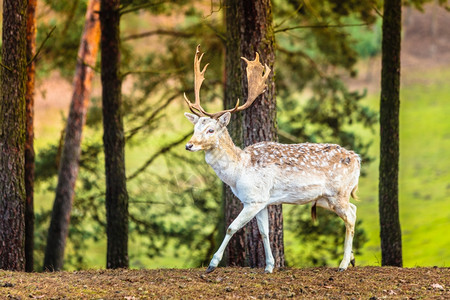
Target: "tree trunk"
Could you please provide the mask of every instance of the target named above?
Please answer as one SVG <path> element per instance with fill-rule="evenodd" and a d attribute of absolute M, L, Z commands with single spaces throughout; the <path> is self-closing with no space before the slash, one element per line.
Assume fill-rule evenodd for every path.
<path fill-rule="evenodd" d="M 74 189 L 79 169 L 79 162 L 81 151 L 82 130 L 85 123 L 86 113 L 90 95 L 93 72 L 91 66 L 95 65 L 97 55 L 100 36 L 100 25 L 98 13 L 100 7 L 99 0 L 89 0 L 86 15 L 85 26 L 78 53 L 78 60 L 73 85 L 74 90 L 71 102 L 71 105 L 66 127 L 64 143 L 60 163 L 56 193 L 48 235 L 44 263 L 44 270 L 61 270 L 63 266 L 64 253 L 70 220 L 70 216 L 74 194 Z"/>
<path fill-rule="evenodd" d="M 121 94 L 120 61 L 120 10 L 120 0 L 101 0 L 101 67 L 103 119 L 104 134 L 103 138 L 105 158 L 106 186 L 107 237 L 107 268 L 127 268 L 129 264 L 128 255 L 128 196 L 126 186 L 126 182 L 124 148 L 125 144 L 123 125 L 123 118 Z"/>
<path fill-rule="evenodd" d="M 26 133 L 25 156 L 25 182 L 26 196 L 25 219 L 25 270 L 28 272 L 32 272 L 34 268 L 33 249 L 34 251 L 34 177 L 35 163 L 34 140 L 34 98 L 35 76 L 35 62 L 31 61 L 34 57 L 36 50 L 36 12 L 37 0 L 28 0 L 27 17 L 27 29 L 26 38 L 27 42 L 26 53 L 28 65 L 27 70 L 26 99 Z"/>
<path fill-rule="evenodd" d="M 272 20 L 272 12 L 270 0 L 251 1 L 242 1 L 241 43 L 241 56 L 254 60 L 255 52 L 259 52 L 261 62 L 267 64 L 272 70 L 267 83 L 267 87 L 265 93 L 256 100 L 253 105 L 244 112 L 244 146 L 248 146 L 261 141 L 277 141 L 276 98 L 275 99 L 274 65 L 275 58 L 274 47 L 274 36 Z M 269 206 L 269 223 L 271 247 L 275 260 L 275 267 L 279 267 L 284 266 L 283 223 L 282 216 L 282 206 Z M 250 267 L 263 267 L 265 264 L 263 247 L 256 220 L 254 218 L 247 226 L 246 231 L 247 239 L 247 254 L 249 261 Z M 247 81 L 245 76 L 242 76 L 242 85 L 244 93 L 244 99 L 247 99 Z M 245 64 L 242 62 L 243 70 Z"/>
<path fill-rule="evenodd" d="M 241 43 L 240 30 L 242 0 L 228 0 L 225 6 L 226 38 L 225 69 L 224 100 L 224 105 L 225 109 L 231 108 L 235 106 L 237 99 L 242 99 L 242 84 L 241 79 L 243 75 L 241 67 L 241 58 L 240 43 Z M 245 230 L 240 230 L 234 234 L 227 247 L 225 252 L 224 263 L 229 266 L 246 266 L 247 264 L 245 249 Z M 225 227 L 226 229 L 238 215 L 243 207 L 241 202 L 232 192 L 228 185 L 224 184 L 223 200 L 225 213 Z M 237 147 L 243 147 L 242 114 L 238 113 L 232 115 L 228 130 L 232 139 Z"/>
<path fill-rule="evenodd" d="M 26 32 L 27 0 L 3 0 L 2 54 L 2 62 L 0 84 L 1 91 L 0 114 L 0 232 L 0 269 L 21 271 L 25 270 L 25 252 L 24 248 L 25 236 L 25 222 L 24 215 L 26 196 L 24 180 L 26 115 L 25 108 L 26 80 Z"/>
<path fill-rule="evenodd" d="M 402 266 L 402 250 L 401 231 L 399 219 L 398 200 L 398 178 L 399 156 L 399 112 L 400 102 L 399 98 L 400 78 L 400 59 L 401 37 L 401 0 L 385 0 L 384 5 L 382 52 L 381 96 L 380 107 L 380 135 L 379 198 L 380 229 L 382 258 L 382 265 Z"/>

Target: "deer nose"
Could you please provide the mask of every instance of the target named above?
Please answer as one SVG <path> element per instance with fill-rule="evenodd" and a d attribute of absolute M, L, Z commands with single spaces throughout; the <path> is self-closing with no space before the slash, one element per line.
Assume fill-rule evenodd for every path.
<path fill-rule="evenodd" d="M 191 149 L 193 146 L 193 144 L 186 144 L 185 149 L 187 150 L 191 150 Z"/>

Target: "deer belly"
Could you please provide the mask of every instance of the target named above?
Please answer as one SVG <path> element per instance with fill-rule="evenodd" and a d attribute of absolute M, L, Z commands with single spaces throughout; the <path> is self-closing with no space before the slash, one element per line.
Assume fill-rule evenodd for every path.
<path fill-rule="evenodd" d="M 269 203 L 269 205 L 273 205 L 285 203 L 286 204 L 305 204 L 319 198 L 323 195 L 324 191 L 324 185 L 315 183 L 305 184 L 286 185 L 281 183 L 280 186 L 274 188 L 271 192 Z"/>

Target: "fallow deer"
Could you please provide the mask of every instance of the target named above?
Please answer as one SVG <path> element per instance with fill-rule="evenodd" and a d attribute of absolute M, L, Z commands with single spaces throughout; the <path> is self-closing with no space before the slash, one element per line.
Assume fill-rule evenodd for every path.
<path fill-rule="evenodd" d="M 225 238 L 210 262 L 207 272 L 213 271 L 221 260 L 225 249 L 233 234 L 256 216 L 257 222 L 264 246 L 266 263 L 265 272 L 272 273 L 274 266 L 274 259 L 270 248 L 269 235 L 268 205 L 283 204 L 303 204 L 312 203 L 312 216 L 315 217 L 316 205 L 332 211 L 344 220 L 346 228 L 343 259 L 338 267 L 340 271 L 345 270 L 351 262 L 354 266 L 352 246 L 356 216 L 356 206 L 349 202 L 350 195 L 355 198 L 360 172 L 360 157 L 355 153 L 337 145 L 308 143 L 298 144 L 282 144 L 274 142 L 260 142 L 242 149 L 235 146 L 226 128 L 232 114 L 248 108 L 266 88 L 265 82 L 271 70 L 266 64 L 264 68 L 259 61 L 258 52 L 254 61 L 241 58 L 247 63 L 248 99 L 244 105 L 239 106 L 239 100 L 234 108 L 214 113 L 208 113 L 200 106 L 200 90 L 208 64 L 201 70 L 200 64 L 203 56 L 198 47 L 194 59 L 194 80 L 195 102 L 191 103 L 184 94 L 184 97 L 192 113 L 184 113 L 188 120 L 194 124 L 194 134 L 186 146 L 186 150 L 193 151 L 205 150 L 205 161 L 211 166 L 222 181 L 227 184 L 243 204 L 243 209 L 227 229 Z"/>

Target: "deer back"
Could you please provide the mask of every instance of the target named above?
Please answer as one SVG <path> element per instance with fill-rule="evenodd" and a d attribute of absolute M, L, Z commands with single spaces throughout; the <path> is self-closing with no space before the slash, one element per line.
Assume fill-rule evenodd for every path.
<path fill-rule="evenodd" d="M 273 142 L 261 142 L 248 147 L 243 150 L 249 157 L 247 173 L 254 185 L 258 180 L 263 182 L 262 189 L 267 189 L 271 196 L 278 202 L 290 202 L 294 203 L 311 201 L 322 196 L 328 197 L 338 194 L 349 195 L 357 183 L 360 172 L 360 157 L 354 152 L 334 144 L 317 144 L 313 143 L 293 144 L 281 144 Z"/>

